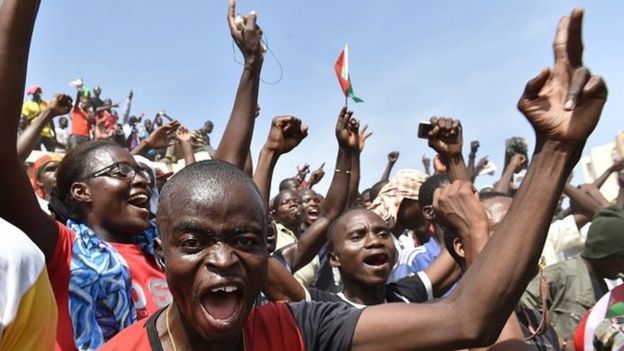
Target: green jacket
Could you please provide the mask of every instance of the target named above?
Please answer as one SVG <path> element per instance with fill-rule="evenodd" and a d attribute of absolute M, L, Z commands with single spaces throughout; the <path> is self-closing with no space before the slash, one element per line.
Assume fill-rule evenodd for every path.
<path fill-rule="evenodd" d="M 582 258 L 578 257 L 560 262 L 545 268 L 543 272 L 548 282 L 548 313 L 549 321 L 556 331 L 560 339 L 572 339 L 575 330 L 581 318 L 597 301 L 593 289 L 589 272 Z M 541 311 L 540 287 L 540 278 L 539 273 L 529 284 L 521 300 L 525 305 Z"/>

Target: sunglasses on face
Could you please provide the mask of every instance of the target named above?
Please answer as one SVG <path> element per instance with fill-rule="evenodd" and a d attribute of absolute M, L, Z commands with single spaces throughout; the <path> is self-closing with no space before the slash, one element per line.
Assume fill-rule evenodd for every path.
<path fill-rule="evenodd" d="M 152 178 L 151 174 L 148 170 L 143 167 L 138 167 L 136 168 L 126 163 L 121 162 L 117 162 L 90 174 L 85 177 L 85 179 L 95 178 L 99 177 L 104 176 L 130 181 L 134 179 L 137 174 L 148 181 L 148 182 L 152 183 Z"/>

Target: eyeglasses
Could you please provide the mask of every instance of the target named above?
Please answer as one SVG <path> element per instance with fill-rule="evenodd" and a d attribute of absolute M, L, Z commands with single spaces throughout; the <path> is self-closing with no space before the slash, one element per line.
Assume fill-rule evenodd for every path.
<path fill-rule="evenodd" d="M 134 168 L 134 167 L 126 163 L 121 162 L 117 162 L 90 174 L 84 177 L 84 179 L 96 178 L 99 177 L 104 176 L 131 181 L 138 174 L 152 184 L 152 178 L 151 174 L 148 170 L 143 167 Z"/>

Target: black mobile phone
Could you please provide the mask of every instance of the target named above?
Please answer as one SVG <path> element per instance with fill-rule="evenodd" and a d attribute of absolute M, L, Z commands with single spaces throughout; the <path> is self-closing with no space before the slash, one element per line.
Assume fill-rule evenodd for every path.
<path fill-rule="evenodd" d="M 433 128 L 431 124 L 428 122 L 420 122 L 418 126 L 418 138 L 428 139 L 429 138 L 429 134 Z"/>
<path fill-rule="evenodd" d="M 424 139 L 429 139 L 429 133 L 432 131 L 433 127 L 430 122 L 420 122 L 418 126 L 418 137 Z M 449 137 L 445 137 L 439 138 L 443 141 L 449 143 L 456 143 L 458 142 L 459 134 L 457 133 L 455 134 L 447 136 Z"/>

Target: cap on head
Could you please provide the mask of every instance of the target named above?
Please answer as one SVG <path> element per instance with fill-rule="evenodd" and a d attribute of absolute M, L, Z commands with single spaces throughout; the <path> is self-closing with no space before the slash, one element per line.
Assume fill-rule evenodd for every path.
<path fill-rule="evenodd" d="M 599 211 L 593 218 L 592 223 L 589 229 L 584 250 L 581 255 L 584 259 L 600 259 L 611 256 L 624 256 L 624 211 L 616 206 L 609 206 Z"/>
<path fill-rule="evenodd" d="M 31 86 L 27 89 L 27 95 L 33 95 L 37 93 L 41 93 L 42 91 L 41 85 L 35 84 Z"/>

